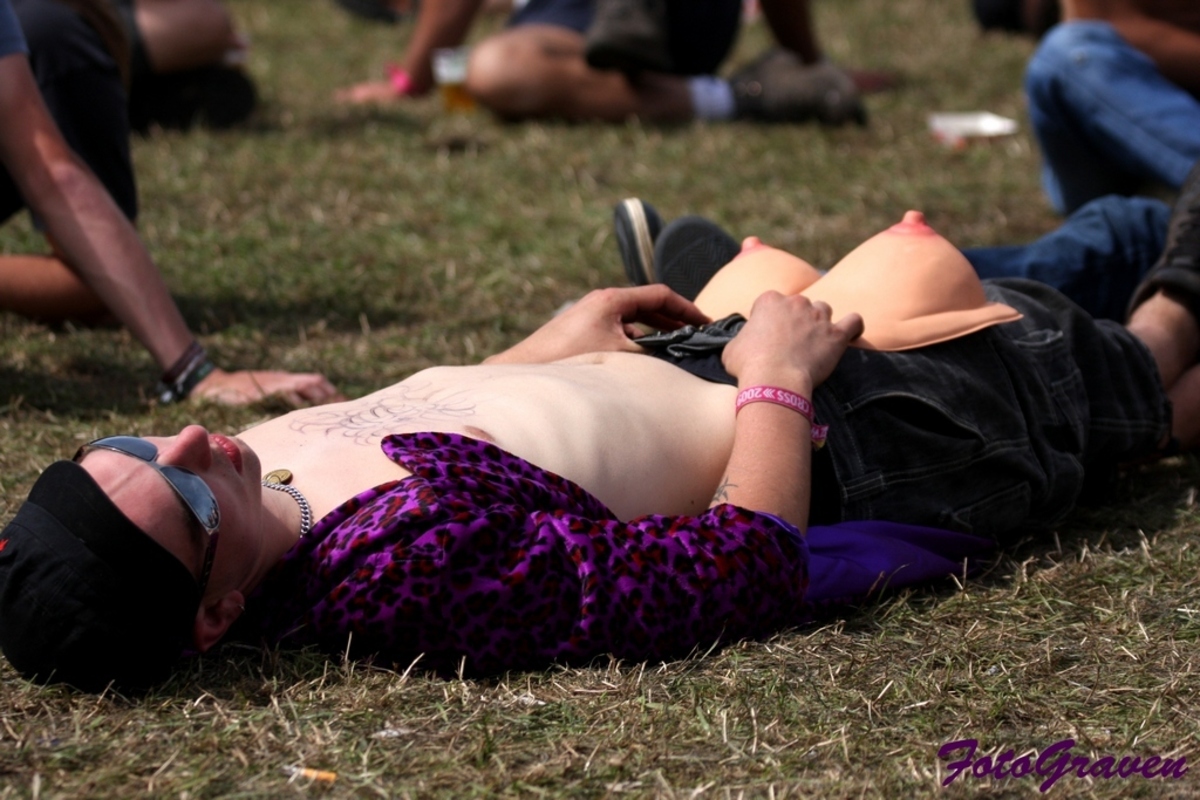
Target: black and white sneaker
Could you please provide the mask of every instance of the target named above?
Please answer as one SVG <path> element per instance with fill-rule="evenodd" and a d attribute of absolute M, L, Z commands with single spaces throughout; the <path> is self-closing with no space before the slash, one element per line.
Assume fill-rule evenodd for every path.
<path fill-rule="evenodd" d="M 614 207 L 614 225 L 618 247 L 627 277 L 632 285 L 645 285 L 658 282 L 654 262 L 654 251 L 655 241 L 663 227 L 663 221 L 653 206 L 637 198 L 627 198 Z"/>
<path fill-rule="evenodd" d="M 657 238 L 654 250 L 654 261 L 658 281 L 692 301 L 716 273 L 739 254 L 740 246 L 734 238 L 715 223 L 700 216 L 685 216 L 673 221 L 665 227 Z"/>

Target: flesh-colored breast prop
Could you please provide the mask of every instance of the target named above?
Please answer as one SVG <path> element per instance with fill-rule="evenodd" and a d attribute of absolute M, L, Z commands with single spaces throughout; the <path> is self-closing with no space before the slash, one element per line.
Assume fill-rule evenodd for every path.
<path fill-rule="evenodd" d="M 758 293 L 768 287 L 786 294 L 801 293 L 814 301 L 823 301 L 832 308 L 834 320 L 854 311 L 864 317 L 864 333 L 852 346 L 873 350 L 902 351 L 951 340 L 990 326 L 1019 319 L 1022 315 L 1010 306 L 987 301 L 980 278 L 960 251 L 928 225 L 921 211 L 907 211 L 902 221 L 862 243 L 824 275 L 800 258 L 751 238 L 745 241 L 742 251 L 729 268 L 717 273 L 696 301 L 715 319 L 735 311 L 747 313 Z"/>
<path fill-rule="evenodd" d="M 901 222 L 862 243 L 827 273 L 802 292 L 811 300 L 829 303 L 835 319 L 854 311 L 864 317 L 864 333 L 854 345 L 867 349 L 900 351 L 951 340 L 990 326 L 1019 319 L 1022 315 L 1010 306 L 987 301 L 980 278 L 960 251 L 928 225 L 920 211 L 908 211 Z"/>

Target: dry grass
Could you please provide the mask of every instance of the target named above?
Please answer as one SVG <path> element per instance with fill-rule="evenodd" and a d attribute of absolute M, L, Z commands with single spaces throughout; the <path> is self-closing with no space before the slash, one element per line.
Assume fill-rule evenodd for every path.
<path fill-rule="evenodd" d="M 773 797 L 1032 796 L 1040 781 L 959 778 L 946 789 L 939 746 L 974 737 L 983 753 L 1024 752 L 1073 737 L 1082 755 L 1193 756 L 1197 745 L 1196 646 L 1200 605 L 1196 464 L 1186 458 L 1130 475 L 1110 507 L 1077 512 L 1065 527 L 1010 554 L 983 578 L 894 598 L 816 626 L 666 664 L 616 664 L 505 675 L 489 681 L 447 680 L 344 663 L 318 655 L 228 648 L 195 664 L 147 698 L 95 697 L 25 685 L 6 665 L 0 669 L 0 797 Z M 1019 77 L 1030 43 L 978 35 L 959 0 L 821 0 L 818 9 L 825 45 L 840 62 L 902 70 L 902 89 L 870 100 L 871 127 L 832 131 L 805 127 L 498 124 L 484 116 L 444 119 L 431 101 L 395 111 L 337 110 L 327 101 L 332 88 L 377 72 L 408 32 L 353 22 L 326 3 L 230 0 L 254 40 L 253 68 L 267 105 L 250 131 L 161 135 L 136 143 L 145 235 L 193 325 L 222 363 L 326 370 L 348 393 L 358 394 L 433 363 L 468 363 L 517 339 L 566 301 L 622 278 L 610 231 L 610 208 L 621 197 L 640 194 L 666 214 L 705 213 L 742 235 L 754 233 L 826 266 L 910 207 L 922 207 L 936 226 L 961 245 L 1023 241 L 1058 224 L 1038 192 L 1036 154 L 1027 130 L 1012 139 L 949 152 L 929 139 L 924 118 L 929 111 L 987 109 L 1024 119 Z M 149 408 L 142 397 L 155 372 L 148 358 L 121 330 L 52 329 L 0 315 L 0 521 L 9 519 L 42 466 L 100 432 L 165 432 L 194 417 L 212 429 L 238 429 L 274 409 Z M 1179 781 L 1063 778 L 1052 790 L 1058 797 L 1200 796 L 1191 773 Z M 37 246 L 37 237 L 21 222 L 0 231 L 5 251 Z M 740 41 L 737 61 L 753 56 L 766 37 L 753 28 Z M 293 766 L 328 771 L 333 781 L 284 772 Z"/>

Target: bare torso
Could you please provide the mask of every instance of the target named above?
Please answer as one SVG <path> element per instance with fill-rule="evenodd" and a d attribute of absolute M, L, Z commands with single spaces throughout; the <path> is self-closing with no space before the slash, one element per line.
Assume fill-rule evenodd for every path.
<path fill-rule="evenodd" d="M 264 471 L 285 467 L 294 473 L 294 484 L 307 495 L 318 518 L 363 490 L 409 474 L 381 454 L 380 441 L 388 434 L 425 431 L 454 432 L 490 442 L 536 465 L 570 479 L 597 496 L 623 520 L 644 513 L 693 514 L 707 507 L 725 468 L 732 447 L 734 387 L 708 383 L 656 358 L 625 353 L 597 353 L 548 364 L 439 367 L 424 370 L 393 386 L 349 402 L 299 410 L 247 430 L 239 437 L 259 454 Z"/>

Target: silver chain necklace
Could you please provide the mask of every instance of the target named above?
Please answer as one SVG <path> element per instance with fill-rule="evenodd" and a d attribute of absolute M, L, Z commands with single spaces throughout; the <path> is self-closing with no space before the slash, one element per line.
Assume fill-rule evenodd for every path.
<path fill-rule="evenodd" d="M 312 528 L 313 518 L 311 507 L 305 497 L 296 487 L 282 483 L 264 480 L 261 485 L 267 488 L 285 493 L 291 496 L 299 506 L 301 517 L 300 537 L 306 536 Z"/>

